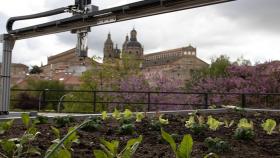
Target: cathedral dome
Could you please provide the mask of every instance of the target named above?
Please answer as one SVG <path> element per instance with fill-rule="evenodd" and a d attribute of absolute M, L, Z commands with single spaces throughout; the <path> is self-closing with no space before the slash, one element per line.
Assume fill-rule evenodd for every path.
<path fill-rule="evenodd" d="M 125 45 L 129 48 L 133 47 L 136 48 L 134 47 L 141 48 L 142 48 L 142 45 L 137 41 L 130 41 Z"/>

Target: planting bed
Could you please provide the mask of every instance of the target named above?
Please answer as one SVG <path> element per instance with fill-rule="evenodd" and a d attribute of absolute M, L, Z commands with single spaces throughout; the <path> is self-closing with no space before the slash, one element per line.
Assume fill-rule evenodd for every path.
<path fill-rule="evenodd" d="M 182 139 L 184 134 L 189 134 L 193 137 L 194 143 L 192 157 L 197 158 L 201 158 L 209 152 L 204 143 L 205 138 L 210 137 L 218 137 L 228 142 L 230 146 L 230 151 L 218 153 L 219 157 L 232 158 L 280 158 L 280 137 L 279 126 L 277 126 L 276 133 L 269 135 L 262 129 L 261 125 L 266 119 L 271 118 L 275 120 L 279 125 L 280 121 L 279 114 L 265 113 L 230 112 L 217 114 L 200 114 L 206 117 L 210 115 L 221 121 L 225 119 L 230 120 L 235 120 L 235 124 L 229 128 L 222 126 L 216 131 L 211 131 L 207 128 L 202 134 L 195 134 L 185 127 L 185 121 L 190 117 L 186 114 L 174 115 L 169 114 L 164 116 L 164 118 L 169 120 L 169 124 L 163 126 L 165 131 L 171 134 L 177 134 L 178 140 L 175 142 L 179 143 Z M 167 143 L 162 139 L 160 130 L 151 130 L 150 125 L 151 119 L 145 118 L 139 123 L 135 123 L 135 134 L 129 135 L 119 134 L 116 129 L 118 128 L 119 124 L 116 120 L 110 118 L 103 122 L 102 126 L 99 130 L 91 132 L 80 130 L 78 132 L 80 143 L 78 144 L 73 144 L 73 157 L 78 158 L 82 158 L 93 157 L 93 149 L 100 149 L 100 138 L 103 137 L 107 140 L 120 140 L 121 149 L 130 138 L 135 138 L 142 134 L 143 140 L 133 157 L 138 158 L 171 158 L 175 157 L 168 143 Z M 32 157 L 43 157 L 48 147 L 52 144 L 52 140 L 56 139 L 50 127 L 52 124 L 44 124 L 36 126 L 41 134 L 37 138 L 36 140 L 31 143 L 39 148 L 42 154 L 41 156 L 29 156 Z M 253 140 L 238 140 L 234 138 L 234 132 L 238 122 L 242 118 L 246 118 L 253 121 L 255 134 Z M 13 125 L 13 127 L 7 131 L 4 135 L 0 135 L 0 139 L 20 137 L 24 132 L 26 128 L 22 125 Z M 63 127 L 61 130 L 64 136 L 67 132 L 67 127 Z M 76 121 L 73 125 L 80 123 Z"/>

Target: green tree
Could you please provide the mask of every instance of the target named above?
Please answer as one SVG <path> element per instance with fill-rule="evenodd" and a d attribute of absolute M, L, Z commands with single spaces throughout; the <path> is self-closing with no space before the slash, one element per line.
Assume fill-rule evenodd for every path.
<path fill-rule="evenodd" d="M 40 90 L 45 90 L 45 100 L 56 100 L 58 101 L 54 102 L 47 103 L 47 105 L 51 105 L 53 109 L 55 109 L 56 110 L 59 100 L 65 93 L 63 91 L 65 88 L 64 84 L 58 81 L 48 80 L 37 80 L 29 79 L 27 82 L 27 89 Z M 31 95 L 40 98 L 42 98 L 42 91 L 37 91 L 39 92 L 32 92 Z M 50 90 L 59 90 L 57 91 L 48 91 Z M 41 105 L 44 106 L 46 106 L 46 104 Z"/>
<path fill-rule="evenodd" d="M 43 72 L 43 71 L 39 66 L 36 65 L 32 66 L 32 67 L 30 71 L 30 74 L 39 74 Z"/>

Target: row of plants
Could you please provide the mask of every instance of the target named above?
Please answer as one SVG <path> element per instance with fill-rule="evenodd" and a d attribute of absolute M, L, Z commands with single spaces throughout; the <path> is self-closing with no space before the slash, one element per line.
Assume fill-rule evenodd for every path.
<path fill-rule="evenodd" d="M 72 146 L 75 143 L 79 143 L 79 136 L 77 131 L 80 129 L 86 131 L 96 131 L 100 129 L 102 125 L 102 122 L 113 118 L 119 125 L 117 131 L 121 134 L 125 134 L 130 135 L 135 133 L 135 122 L 141 122 L 146 116 L 146 114 L 140 112 L 134 113 L 127 108 L 123 113 L 116 109 L 110 116 L 106 111 L 103 111 L 100 117 L 92 117 L 87 119 L 77 126 L 71 127 L 75 121 L 75 119 L 69 116 L 65 117 L 57 117 L 53 120 L 54 126 L 50 127 L 56 138 L 52 143 L 45 154 L 45 158 L 58 158 L 63 157 L 67 158 L 72 156 L 73 151 Z M 32 142 L 37 139 L 40 134 L 36 127 L 39 124 L 44 124 L 48 123 L 48 118 L 39 115 L 36 119 L 31 120 L 27 114 L 22 114 L 22 121 L 26 130 L 20 138 L 13 138 L 0 140 L 0 145 L 2 149 L 3 153 L 0 153 L 1 156 L 6 158 L 15 157 L 27 157 L 30 155 L 41 155 L 42 153 L 37 147 L 32 146 Z M 175 134 L 168 134 L 164 129 L 169 123 L 168 119 L 164 118 L 164 114 L 157 114 L 156 118 L 152 119 L 150 126 L 151 130 L 156 130 L 161 131 L 162 139 L 169 143 L 177 158 L 187 158 L 191 157 L 193 143 L 192 136 L 188 134 L 184 135 L 179 146 L 177 146 L 178 136 Z M 136 151 L 143 139 L 142 135 L 137 136 L 139 137 L 128 140 L 126 145 L 123 149 L 119 149 L 121 143 L 117 140 L 108 141 L 103 138 L 100 139 L 100 149 L 93 150 L 93 155 L 97 158 L 130 158 Z M 190 129 L 195 134 L 199 134 L 208 129 L 212 131 L 217 131 L 220 127 L 230 128 L 235 124 L 235 120 L 226 120 L 220 121 L 209 115 L 207 119 L 197 113 L 191 113 L 185 124 L 186 128 Z M 218 157 L 218 153 L 226 152 L 230 150 L 230 146 L 228 142 L 221 139 L 209 137 L 205 139 L 204 143 L 210 153 L 204 157 Z M 254 138 L 254 126 L 252 121 L 242 118 L 237 125 L 234 135 L 236 139 L 248 140 Z M 266 119 L 261 125 L 265 132 L 270 135 L 277 132 L 276 128 L 277 124 L 275 120 L 271 119 Z M 1 122 L 0 127 L 0 134 L 3 134 L 13 126 L 13 120 L 5 122 Z M 60 130 L 61 127 L 67 127 L 69 132 L 63 137 Z"/>

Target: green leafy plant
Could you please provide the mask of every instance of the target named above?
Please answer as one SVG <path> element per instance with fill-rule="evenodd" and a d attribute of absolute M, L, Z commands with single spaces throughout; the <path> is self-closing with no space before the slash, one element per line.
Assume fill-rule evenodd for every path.
<path fill-rule="evenodd" d="M 161 134 L 164 139 L 165 140 L 169 143 L 173 151 L 176 156 L 176 158 L 191 158 L 191 154 L 193 145 L 193 141 L 191 135 L 187 134 L 188 135 L 184 135 L 183 139 L 178 147 L 177 146 L 174 140 L 171 135 L 166 132 L 162 129 L 161 130 Z"/>
<path fill-rule="evenodd" d="M 119 141 L 114 140 L 110 142 L 105 140 L 106 139 L 100 139 L 101 143 L 100 145 L 102 149 L 103 150 L 94 150 L 94 154 L 96 158 L 132 158 L 133 155 L 136 151 L 139 145 L 142 141 L 142 137 L 141 134 L 138 138 L 134 139 L 129 139 L 124 149 L 119 152 L 118 153 L 119 145 Z"/>
<path fill-rule="evenodd" d="M 85 131 L 95 131 L 101 128 L 101 124 L 102 122 L 99 117 L 92 117 L 88 119 L 92 120 L 91 121 L 85 124 L 81 129 Z"/>
<path fill-rule="evenodd" d="M 235 122 L 234 120 L 228 121 L 229 120 L 224 120 L 224 126 L 225 128 L 229 128 L 233 126 Z"/>
<path fill-rule="evenodd" d="M 196 134 L 200 134 L 203 133 L 204 130 L 207 129 L 207 124 L 205 124 L 205 121 L 203 116 L 199 116 L 195 114 L 195 115 L 190 116 L 188 120 L 186 121 L 185 126 L 186 127 L 192 131 L 192 132 Z"/>
<path fill-rule="evenodd" d="M 215 137 L 217 138 L 215 138 L 209 137 L 205 139 L 204 143 L 206 147 L 207 147 L 209 152 L 221 153 L 226 152 L 230 150 L 230 146 L 228 142 L 226 141 L 224 141 L 220 138 Z"/>
<path fill-rule="evenodd" d="M 276 121 L 272 119 L 268 119 L 263 123 L 261 124 L 263 125 L 261 125 L 263 129 L 264 130 L 265 130 L 268 135 L 271 135 L 276 127 L 277 125 Z"/>
<path fill-rule="evenodd" d="M 237 129 L 235 131 L 234 135 L 236 139 L 249 140 L 253 138 L 254 136 L 253 123 L 251 120 L 250 122 L 246 119 L 244 118 L 239 121 Z"/>
<path fill-rule="evenodd" d="M 219 156 L 215 153 L 210 153 L 206 155 L 202 158 L 219 158 Z"/>
<path fill-rule="evenodd" d="M 142 119 L 145 117 L 143 112 L 138 112 L 134 115 L 136 115 L 136 122 L 142 122 Z"/>
<path fill-rule="evenodd" d="M 133 115 L 132 111 L 128 109 L 125 109 L 124 113 L 123 114 L 124 119 L 131 119 Z"/>
<path fill-rule="evenodd" d="M 208 116 L 207 124 L 210 130 L 216 131 L 222 124 L 223 126 L 223 122 L 221 122 L 211 116 Z"/>
<path fill-rule="evenodd" d="M 151 121 L 149 125 L 149 129 L 155 131 L 160 131 L 160 130 L 162 126 L 162 125 L 159 120 L 154 120 L 156 119 L 152 120 Z"/>
<path fill-rule="evenodd" d="M 115 107 L 113 114 L 112 112 L 112 117 L 116 119 L 116 120 L 120 120 L 121 118 L 121 114 Z"/>
<path fill-rule="evenodd" d="M 54 143 L 53 145 L 49 147 L 44 158 L 71 158 L 71 153 L 70 151 L 72 150 L 71 147 L 73 143 L 78 143 L 79 141 L 78 142 L 77 130 L 81 128 L 86 124 L 91 121 L 90 119 L 86 119 L 84 122 L 77 126 L 69 129 L 67 134 L 61 140 L 60 138 L 60 134 L 59 130 L 54 127 L 52 127 L 52 129 L 54 133 L 57 137 L 57 139 L 52 142 Z"/>
<path fill-rule="evenodd" d="M 0 134 L 3 134 L 12 127 L 14 120 L 8 120 L 10 121 L 0 122 Z"/>
<path fill-rule="evenodd" d="M 39 115 L 36 117 L 36 124 L 47 124 L 48 122 L 48 117 Z"/>
<path fill-rule="evenodd" d="M 163 125 L 168 125 L 169 123 L 168 119 L 163 119 L 163 115 L 164 116 L 162 113 L 159 117 L 159 122 Z"/>
<path fill-rule="evenodd" d="M 105 111 L 104 110 L 101 114 L 102 121 L 103 120 L 107 120 L 108 116 L 107 112 Z"/>
<path fill-rule="evenodd" d="M 71 116 L 65 116 L 61 117 L 55 117 L 53 120 L 54 123 L 56 127 L 67 127 L 71 126 L 71 124 L 76 120 Z"/>
<path fill-rule="evenodd" d="M 26 130 L 23 135 L 19 138 L 15 138 L 9 139 L 0 140 L 0 144 L 2 149 L 4 150 L 6 155 L 4 155 L 2 154 L 3 157 L 14 157 L 19 158 L 24 157 L 28 157 L 35 154 L 40 155 L 39 149 L 31 145 L 31 142 L 35 140 L 38 135 L 40 134 L 35 127 L 35 122 L 31 122 L 31 120 L 28 114 L 24 113 L 21 115 L 22 121 L 23 123 L 26 128 Z"/>

